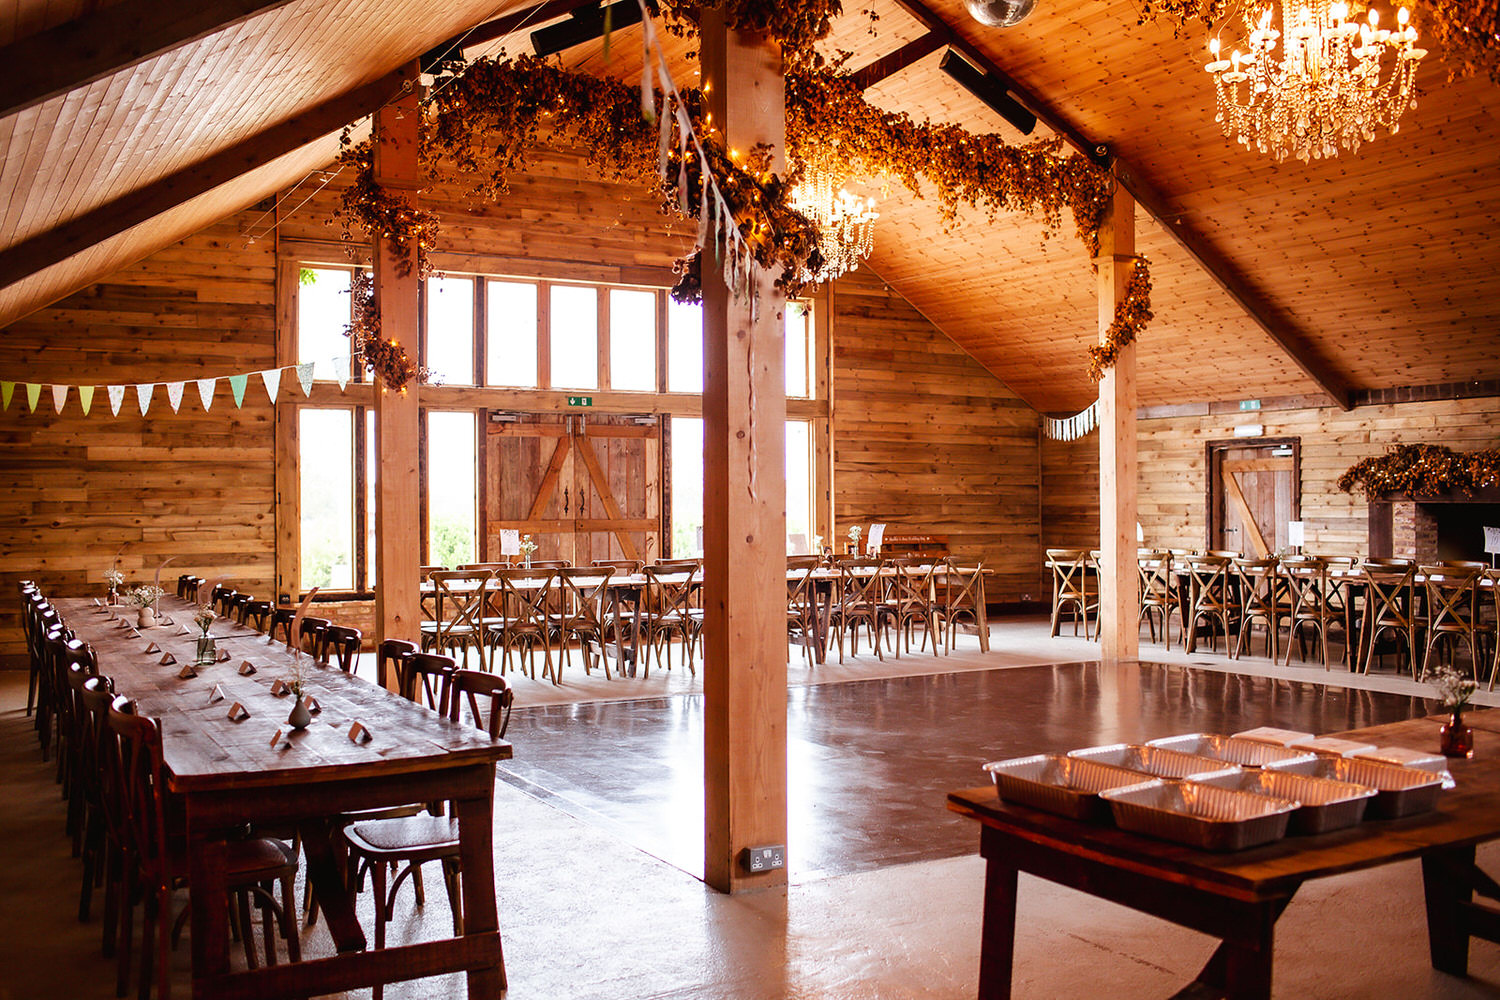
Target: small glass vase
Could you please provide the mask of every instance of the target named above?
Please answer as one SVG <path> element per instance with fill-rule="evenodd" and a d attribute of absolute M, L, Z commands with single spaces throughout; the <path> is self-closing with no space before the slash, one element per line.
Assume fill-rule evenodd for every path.
<path fill-rule="evenodd" d="M 116 606 L 120 604 L 120 601 L 117 586 L 111 585 L 108 590 L 107 603 L 108 606 Z"/>
<path fill-rule="evenodd" d="M 216 639 L 208 634 L 204 633 L 196 639 L 196 650 L 195 663 L 199 665 L 211 664 L 215 662 L 217 654 Z"/>
<path fill-rule="evenodd" d="M 1445 757 L 1467 759 L 1473 757 L 1474 749 L 1473 729 L 1462 721 L 1462 707 L 1451 709 L 1451 719 L 1440 727 L 1440 751 Z"/>
<path fill-rule="evenodd" d="M 532 567 L 532 556 L 529 552 L 523 554 L 523 570 L 530 571 Z"/>
<path fill-rule="evenodd" d="M 307 706 L 305 698 L 298 694 L 295 703 L 289 715 L 287 722 L 294 730 L 303 730 L 311 723 L 311 713 Z"/>

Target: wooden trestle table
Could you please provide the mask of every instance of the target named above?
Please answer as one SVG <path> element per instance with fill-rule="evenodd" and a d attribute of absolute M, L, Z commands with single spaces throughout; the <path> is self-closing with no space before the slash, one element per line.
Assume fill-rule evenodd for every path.
<path fill-rule="evenodd" d="M 1101 825 L 1080 822 L 1000 800 L 992 787 L 950 793 L 949 808 L 981 823 L 981 854 L 987 862 L 978 996 L 983 1000 L 1010 998 L 1019 872 L 1026 872 L 1205 933 L 1223 941 L 1192 985 L 1177 996 L 1222 996 L 1237 1000 L 1265 1000 L 1271 996 L 1274 924 L 1301 885 L 1309 880 L 1413 858 L 1421 858 L 1432 967 L 1457 976 L 1466 976 L 1470 937 L 1500 942 L 1500 911 L 1472 901 L 1475 893 L 1500 901 L 1500 886 L 1475 865 L 1475 845 L 1500 839 L 1500 710 L 1465 713 L 1476 731 L 1476 758 L 1450 762 L 1457 789 L 1442 792 L 1436 810 L 1396 820 L 1367 821 L 1349 829 L 1313 836 L 1291 837 L 1265 846 L 1231 853 L 1205 852 Z M 1379 745 L 1435 750 L 1439 718 L 1416 719 L 1336 735 Z"/>
<path fill-rule="evenodd" d="M 194 997 L 221 1000 L 321 995 L 448 972 L 466 971 L 470 998 L 498 998 L 507 986 L 497 918 L 492 849 L 493 800 L 496 762 L 511 757 L 511 745 L 470 726 L 456 724 L 363 680 L 301 660 L 305 688 L 320 708 L 305 731 L 292 733 L 286 723 L 292 699 L 270 694 L 273 681 L 287 678 L 293 662 L 284 645 L 223 618 L 212 628 L 219 647 L 230 652 L 229 661 L 198 667 L 198 677 L 180 680 L 181 665 L 194 661 L 193 604 L 163 597 L 160 610 L 193 633 L 180 635 L 178 625 L 142 629 L 138 636 L 81 598 L 55 601 L 70 629 L 95 648 L 101 673 L 112 678 L 118 692 L 137 701 L 140 713 L 160 719 L 169 787 L 181 800 L 186 814 Z M 454 938 L 369 951 L 355 914 L 353 894 L 336 859 L 332 817 L 345 811 L 453 799 L 461 840 L 463 934 Z M 335 956 L 241 972 L 231 972 L 223 844 L 245 824 L 297 824 L 312 881 L 338 952 Z M 373 738 L 356 744 L 347 735 L 357 720 Z M 250 713 L 242 722 L 230 722 L 227 712 L 237 702 Z M 257 667 L 253 676 L 237 672 L 246 659 Z M 172 653 L 178 664 L 161 665 L 162 653 Z M 291 738 L 272 746 L 278 728 Z M 144 652 L 150 642 L 164 652 Z"/>

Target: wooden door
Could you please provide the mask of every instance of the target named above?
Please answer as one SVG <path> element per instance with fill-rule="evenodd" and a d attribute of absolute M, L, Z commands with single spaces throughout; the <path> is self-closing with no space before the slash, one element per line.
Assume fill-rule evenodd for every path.
<path fill-rule="evenodd" d="M 656 418 L 580 415 L 528 415 L 505 421 L 488 423 L 486 475 L 486 561 L 500 561 L 500 530 L 509 529 L 532 535 L 538 546 L 535 559 L 565 559 L 580 567 L 598 559 L 623 558 L 653 560 L 660 554 L 660 426 Z"/>
<path fill-rule="evenodd" d="M 1208 548 L 1242 551 L 1246 556 L 1264 556 L 1288 548 L 1288 523 L 1300 518 L 1299 439 L 1264 439 L 1255 441 L 1214 442 L 1208 446 L 1209 490 L 1209 521 Z"/>

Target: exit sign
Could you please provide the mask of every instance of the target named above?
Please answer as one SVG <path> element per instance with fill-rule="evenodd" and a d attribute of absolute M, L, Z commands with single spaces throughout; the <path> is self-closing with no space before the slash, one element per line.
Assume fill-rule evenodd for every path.
<path fill-rule="evenodd" d="M 569 396 L 567 399 L 567 405 L 575 407 L 593 407 L 593 397 L 589 396 Z"/>
<path fill-rule="evenodd" d="M 1261 409 L 1261 402 L 1258 400 L 1243 400 L 1239 402 L 1239 411 L 1255 411 Z"/>

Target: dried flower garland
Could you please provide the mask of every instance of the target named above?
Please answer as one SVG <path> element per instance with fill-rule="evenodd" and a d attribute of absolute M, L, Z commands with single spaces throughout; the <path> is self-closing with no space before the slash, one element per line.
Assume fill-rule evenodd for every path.
<path fill-rule="evenodd" d="M 1500 449 L 1488 449 L 1466 453 L 1458 453 L 1444 446 L 1426 445 L 1396 445 L 1380 456 L 1364 459 L 1347 469 L 1336 482 L 1340 490 L 1351 493 L 1358 487 L 1371 499 L 1394 494 L 1416 497 L 1455 491 L 1470 495 L 1482 488 L 1500 485 Z"/>
<path fill-rule="evenodd" d="M 415 378 L 420 383 L 428 381 L 430 371 L 415 364 L 395 339 L 387 340 L 381 336 L 381 319 L 374 297 L 373 278 L 364 269 L 356 269 L 351 278 L 352 315 L 350 325 L 346 332 L 351 341 L 352 350 L 369 373 L 379 377 L 386 387 L 404 393 L 406 385 Z"/>
<path fill-rule="evenodd" d="M 1114 366 L 1122 349 L 1135 341 L 1137 333 L 1154 317 L 1149 304 L 1152 285 L 1146 260 L 1138 257 L 1134 262 L 1126 287 L 1123 300 L 1117 304 L 1112 322 L 1107 329 L 1102 343 L 1089 348 L 1090 361 L 1088 373 L 1094 382 L 1101 381 L 1106 369 Z"/>
<path fill-rule="evenodd" d="M 433 214 L 416 208 L 403 197 L 387 191 L 375 181 L 372 147 L 368 141 L 351 145 L 350 130 L 346 128 L 341 137 L 340 167 L 349 169 L 353 181 L 333 215 L 343 221 L 343 238 L 353 258 L 351 220 L 368 234 L 377 234 L 386 241 L 401 276 L 409 275 L 415 257 L 419 278 L 425 280 L 432 273 L 427 254 L 436 246 L 438 220 Z"/>
<path fill-rule="evenodd" d="M 786 66 L 793 69 L 804 69 L 823 65 L 822 57 L 814 51 L 814 44 L 829 34 L 833 20 L 843 13 L 841 0 L 798 0 L 791 2 L 772 0 L 714 0 L 687 2 L 683 0 L 659 0 L 668 30 L 682 38 L 697 34 L 698 9 L 707 8 L 722 11 L 726 26 L 733 30 L 768 34 L 781 45 Z"/>

